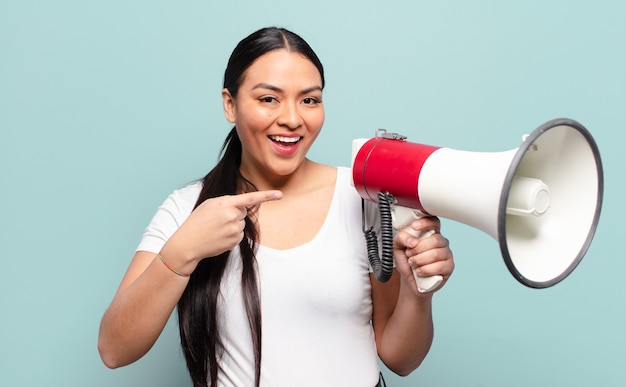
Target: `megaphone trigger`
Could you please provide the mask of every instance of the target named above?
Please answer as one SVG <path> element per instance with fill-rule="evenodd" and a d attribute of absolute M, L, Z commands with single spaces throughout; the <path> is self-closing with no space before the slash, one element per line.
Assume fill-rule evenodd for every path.
<path fill-rule="evenodd" d="M 416 230 L 411 227 L 412 221 L 425 216 L 421 211 L 401 206 L 396 206 L 392 205 L 391 209 L 392 215 L 392 223 L 395 230 L 406 232 L 421 240 L 426 238 L 435 234 L 435 230 Z M 424 276 L 419 276 L 414 268 L 413 273 L 418 291 L 422 293 L 426 293 L 435 289 L 442 283 L 443 279 L 442 275 Z"/>

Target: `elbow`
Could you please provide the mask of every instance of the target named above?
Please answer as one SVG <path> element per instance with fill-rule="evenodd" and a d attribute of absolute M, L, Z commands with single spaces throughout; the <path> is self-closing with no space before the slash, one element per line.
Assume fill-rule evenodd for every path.
<path fill-rule="evenodd" d="M 107 326 L 105 319 L 106 313 L 100 324 L 98 335 L 97 348 L 101 360 L 106 367 L 110 369 L 120 368 L 122 365 L 119 360 L 119 355 L 116 354 L 115 347 L 111 339 L 112 336 L 108 330 Z"/>
<path fill-rule="evenodd" d="M 397 375 L 401 377 L 407 377 L 413 371 L 401 370 L 393 370 L 393 372 Z"/>
<path fill-rule="evenodd" d="M 119 362 L 116 362 L 114 358 L 102 356 L 101 354 L 101 358 L 105 366 L 110 369 L 114 369 L 118 368 L 122 366 Z"/>
<path fill-rule="evenodd" d="M 395 374 L 401 377 L 405 377 L 410 375 L 414 370 L 418 368 L 419 365 L 415 366 L 412 366 L 394 367 L 387 366 L 387 368 Z"/>
<path fill-rule="evenodd" d="M 379 357 L 382 362 L 390 371 L 399 376 L 404 377 L 408 376 L 422 365 L 427 353 L 424 351 L 412 352 L 408 354 L 406 353 L 403 355 L 397 353 L 397 351 L 393 351 L 391 354 L 379 353 Z"/>
<path fill-rule="evenodd" d="M 118 336 L 108 328 L 109 326 L 103 317 L 98 334 L 97 349 L 102 362 L 108 369 L 115 369 L 129 364 L 130 362 L 124 362 L 125 348 L 128 348 Z"/>
<path fill-rule="evenodd" d="M 98 342 L 98 351 L 101 359 L 105 366 L 111 369 L 122 367 L 124 364 L 120 361 L 118 356 L 115 355 L 114 351 L 109 348 L 101 337 Z"/>
<path fill-rule="evenodd" d="M 119 368 L 133 363 L 143 356 L 148 351 L 150 347 L 144 348 L 138 348 L 131 342 L 119 338 L 113 339 L 106 335 L 100 334 L 98 340 L 98 351 L 101 359 L 105 366 L 111 369 Z"/>
<path fill-rule="evenodd" d="M 105 366 L 111 369 L 122 367 L 129 364 L 134 360 L 128 360 L 128 351 L 126 350 L 127 346 L 115 340 L 111 340 L 110 335 L 104 334 L 101 329 L 100 335 L 99 333 L 97 348 L 102 361 Z"/>
<path fill-rule="evenodd" d="M 118 358 L 115 354 L 113 347 L 107 339 L 107 336 L 104 331 L 102 323 L 101 323 L 98 339 L 97 347 L 99 355 L 102 361 L 105 366 L 111 369 L 117 368 L 121 366 L 119 363 Z"/>

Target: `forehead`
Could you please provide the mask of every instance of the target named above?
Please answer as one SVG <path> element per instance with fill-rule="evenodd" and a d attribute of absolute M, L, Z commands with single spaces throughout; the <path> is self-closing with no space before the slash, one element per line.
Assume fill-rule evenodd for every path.
<path fill-rule="evenodd" d="M 299 85 L 305 85 L 305 87 L 317 86 L 321 86 L 322 81 L 319 71 L 307 57 L 300 53 L 296 52 L 290 52 L 284 49 L 280 49 L 271 51 L 257 58 L 248 68 L 245 72 L 241 86 L 260 83 L 266 83 L 278 86 L 285 86 L 290 84 Z"/>

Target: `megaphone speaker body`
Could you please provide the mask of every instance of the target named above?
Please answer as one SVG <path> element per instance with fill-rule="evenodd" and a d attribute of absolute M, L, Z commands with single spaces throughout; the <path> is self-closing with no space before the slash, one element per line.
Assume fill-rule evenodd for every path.
<path fill-rule="evenodd" d="M 603 185 L 602 168 L 598 148 L 588 131 L 574 120 L 557 119 L 546 123 L 524 138 L 521 146 L 515 149 L 499 152 L 471 152 L 414 143 L 401 139 L 379 136 L 359 144 L 357 150 L 353 150 L 353 180 L 356 189 L 364 199 L 375 201 L 378 192 L 388 193 L 395 199 L 396 205 L 418 210 L 425 214 L 451 219 L 484 231 L 499 242 L 501 252 L 508 269 L 519 282 L 532 288 L 545 288 L 558 283 L 573 271 L 587 251 L 596 228 L 602 203 Z"/>

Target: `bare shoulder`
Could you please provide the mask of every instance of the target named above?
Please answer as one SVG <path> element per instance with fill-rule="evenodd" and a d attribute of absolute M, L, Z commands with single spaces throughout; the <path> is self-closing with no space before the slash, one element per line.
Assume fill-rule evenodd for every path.
<path fill-rule="evenodd" d="M 311 174 L 319 177 L 334 178 L 337 173 L 337 167 L 331 166 L 324 164 L 319 163 L 309 160 L 307 166 L 307 167 Z"/>
<path fill-rule="evenodd" d="M 327 165 L 313 162 L 310 162 L 308 166 L 307 177 L 308 175 L 309 189 L 310 191 L 314 191 L 317 189 L 322 189 L 333 190 L 336 183 L 337 175 L 337 168 L 332 166 Z"/>

